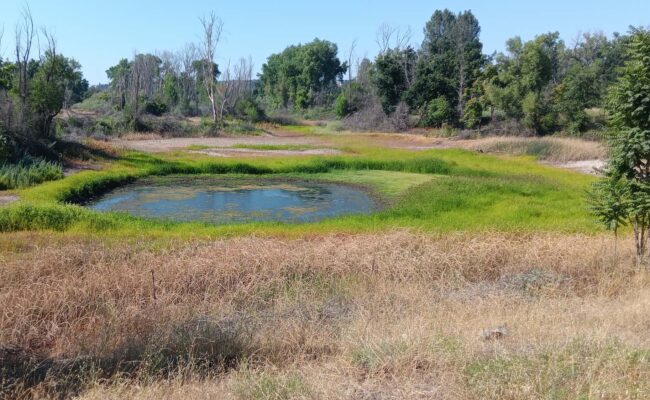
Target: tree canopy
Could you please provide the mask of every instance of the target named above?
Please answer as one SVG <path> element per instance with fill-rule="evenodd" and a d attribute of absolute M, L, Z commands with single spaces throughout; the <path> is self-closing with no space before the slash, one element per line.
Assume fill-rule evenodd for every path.
<path fill-rule="evenodd" d="M 610 114 L 610 128 L 608 136 L 611 152 L 604 179 L 596 185 L 592 194 L 592 208 L 601 221 L 610 229 L 616 230 L 620 225 L 631 224 L 634 229 L 638 263 L 645 254 L 647 246 L 646 240 L 650 237 L 650 32 L 645 30 L 634 30 L 627 47 L 627 60 L 616 83 L 612 86 L 607 103 Z"/>
<path fill-rule="evenodd" d="M 263 66 L 260 76 L 260 88 L 266 98 L 270 103 L 272 107 L 286 107 L 291 106 L 297 109 L 303 109 L 313 105 L 318 94 L 331 89 L 341 80 L 348 67 L 346 62 L 342 63 L 337 56 L 338 49 L 336 44 L 323 40 L 316 39 L 312 42 L 302 45 L 290 46 L 280 53 L 271 55 Z"/>

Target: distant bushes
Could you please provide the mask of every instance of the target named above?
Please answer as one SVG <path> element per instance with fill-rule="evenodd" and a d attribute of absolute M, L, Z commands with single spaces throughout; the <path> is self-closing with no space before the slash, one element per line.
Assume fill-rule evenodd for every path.
<path fill-rule="evenodd" d="M 169 111 L 169 107 L 163 102 L 159 100 L 155 99 L 146 102 L 144 108 L 146 113 L 156 116 L 160 116 Z"/>
<path fill-rule="evenodd" d="M 58 163 L 51 162 L 41 159 L 26 157 L 14 164 L 3 164 L 0 168 L 0 190 L 14 189 L 27 187 L 44 182 L 54 180 L 60 179 L 64 176 L 62 166 Z"/>

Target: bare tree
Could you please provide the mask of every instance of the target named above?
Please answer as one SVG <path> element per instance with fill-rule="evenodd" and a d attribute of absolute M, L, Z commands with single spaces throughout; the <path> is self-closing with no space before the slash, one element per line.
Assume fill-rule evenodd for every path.
<path fill-rule="evenodd" d="M 395 43 L 394 48 L 399 50 L 404 49 L 409 46 L 412 39 L 412 32 L 410 26 L 403 31 L 400 29 L 395 29 Z"/>
<path fill-rule="evenodd" d="M 28 84 L 28 66 L 33 42 L 35 35 L 33 18 L 29 7 L 26 5 L 23 10 L 22 14 L 23 20 L 16 26 L 15 33 L 15 46 L 16 66 L 18 70 L 18 92 L 21 103 L 20 118 L 19 123 L 23 123 L 26 118 L 27 108 Z"/>
<path fill-rule="evenodd" d="M 348 55 L 348 85 L 352 85 L 352 60 L 357 43 L 357 39 L 354 39 L 350 47 L 350 49 Z M 351 86 L 349 86 L 347 92 L 347 96 L 348 104 L 352 104 L 352 90 Z"/>
<path fill-rule="evenodd" d="M 348 54 L 348 81 L 351 82 L 352 80 L 352 61 L 357 44 L 357 39 L 354 39 L 350 47 Z"/>
<path fill-rule="evenodd" d="M 385 23 L 380 26 L 376 34 L 376 42 L 379 47 L 380 54 L 386 53 L 391 47 L 391 41 L 397 30 L 397 29 L 392 27 Z"/>
<path fill-rule="evenodd" d="M 229 105 L 234 92 L 235 92 L 238 81 L 234 79 L 231 74 L 230 62 L 229 60 L 228 64 L 222 74 L 222 79 L 217 88 L 219 105 L 219 120 L 223 121 L 224 112 Z"/>
<path fill-rule="evenodd" d="M 234 68 L 234 75 L 235 85 L 232 96 L 232 106 L 236 105 L 241 100 L 251 97 L 253 92 L 252 80 L 253 74 L 253 65 L 251 57 L 247 58 L 241 58 L 238 64 Z"/>
<path fill-rule="evenodd" d="M 57 56 L 57 45 L 56 38 L 45 29 L 42 29 L 42 36 L 45 41 L 45 51 L 40 54 L 41 65 L 43 69 L 45 82 L 50 82 L 56 79 L 56 76 L 61 67 L 59 58 Z M 54 119 L 59 113 L 63 104 L 52 107 L 46 107 L 38 111 L 37 119 L 38 119 L 40 131 L 44 138 L 50 135 L 50 128 Z M 39 53 L 40 51 L 40 41 L 39 43 Z M 45 61 L 49 58 L 49 62 Z"/>
<path fill-rule="evenodd" d="M 197 59 L 199 59 L 198 51 L 195 45 L 191 43 L 187 43 L 184 48 L 177 53 L 182 70 L 180 75 L 182 96 L 182 103 L 186 110 L 194 113 L 198 108 L 198 102 L 197 83 L 198 75 L 194 64 Z"/>
<path fill-rule="evenodd" d="M 200 18 L 203 29 L 202 47 L 203 57 L 203 78 L 206 91 L 211 104 L 212 115 L 214 124 L 218 122 L 217 105 L 217 91 L 215 79 L 216 71 L 215 60 L 216 48 L 220 40 L 223 29 L 223 23 L 213 12 L 209 16 Z"/>

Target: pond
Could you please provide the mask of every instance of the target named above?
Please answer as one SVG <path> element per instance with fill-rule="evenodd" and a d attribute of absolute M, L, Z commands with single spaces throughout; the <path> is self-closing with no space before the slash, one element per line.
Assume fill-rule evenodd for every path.
<path fill-rule="evenodd" d="M 341 215 L 370 213 L 378 209 L 377 203 L 367 192 L 357 187 L 342 184 L 298 181 L 233 180 L 204 178 L 180 179 L 169 178 L 144 181 L 119 188 L 88 204 L 94 210 L 107 212 L 112 211 L 125 212 L 135 216 L 180 221 L 199 221 L 219 224 L 261 221 L 310 222 Z"/>

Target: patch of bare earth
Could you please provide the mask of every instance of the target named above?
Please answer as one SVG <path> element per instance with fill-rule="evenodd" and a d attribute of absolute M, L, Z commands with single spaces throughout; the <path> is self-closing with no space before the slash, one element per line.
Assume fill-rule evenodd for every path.
<path fill-rule="evenodd" d="M 163 139 L 141 140 L 115 140 L 113 143 L 116 147 L 147 152 L 165 152 L 185 149 L 191 146 L 203 146 L 215 148 L 231 147 L 237 145 L 319 145 L 323 142 L 315 138 L 302 136 L 286 137 L 279 137 L 267 135 L 267 136 L 227 137 L 195 138 L 175 138 Z"/>
<path fill-rule="evenodd" d="M 572 170 L 578 172 L 585 174 L 596 175 L 602 175 L 603 169 L 605 168 L 606 160 L 597 159 L 593 160 L 588 160 L 574 161 L 562 163 L 545 163 L 555 167 Z"/>
<path fill-rule="evenodd" d="M 193 153 L 203 154 L 214 157 L 222 157 L 226 158 L 233 157 L 258 157 L 281 156 L 296 156 L 319 155 L 328 155 L 341 154 L 341 151 L 334 149 L 329 149 L 325 148 L 321 149 L 293 150 L 259 150 L 249 149 L 227 148 L 219 148 L 215 149 L 211 149 L 191 151 Z"/>
<path fill-rule="evenodd" d="M 5 348 L 5 371 L 31 371 L 34 365 L 46 373 L 20 381 L 34 397 L 79 395 L 82 399 L 226 398 L 231 399 L 424 399 L 543 398 L 549 393 L 562 393 L 561 398 L 650 398 L 650 364 L 646 349 L 650 347 L 650 278 L 634 266 L 631 238 L 620 239 L 615 257 L 613 236 L 539 233 L 530 234 L 500 233 L 425 235 L 402 230 L 379 234 L 314 236 L 298 239 L 248 237 L 153 244 L 148 240 L 118 241 L 35 233 L 0 234 L 0 348 Z M 13 388 L 21 398 L 21 387 L 4 385 Z"/>
<path fill-rule="evenodd" d="M 19 198 L 17 195 L 13 195 L 3 194 L 0 191 L 0 207 L 3 206 L 8 205 L 19 200 Z"/>

